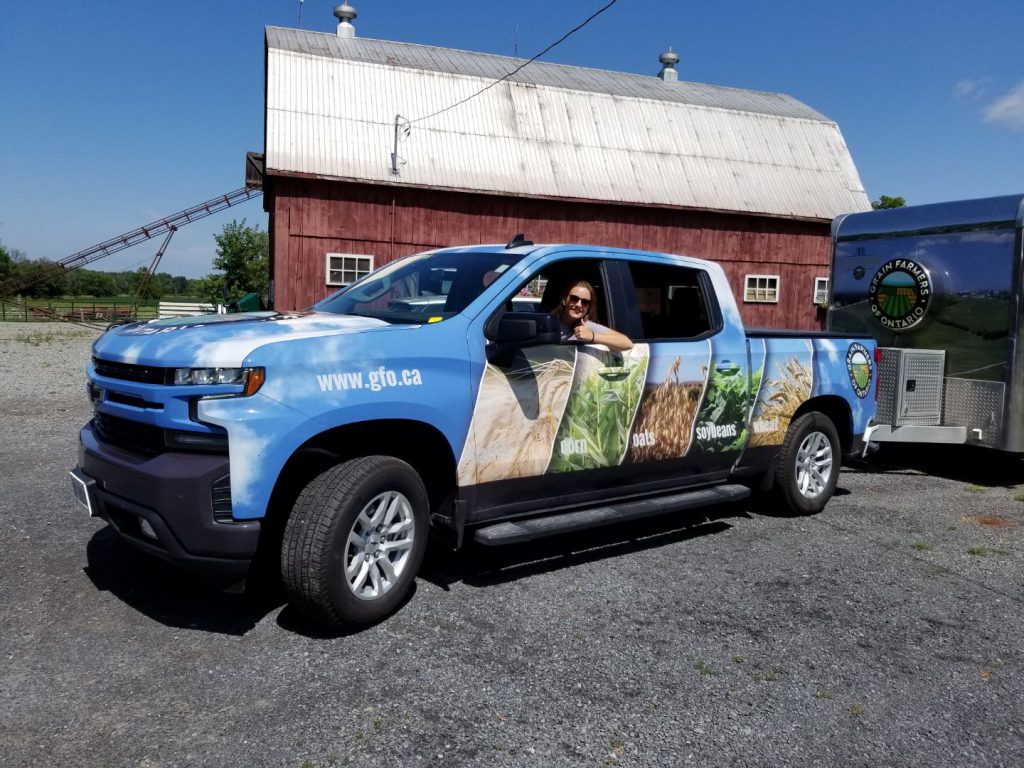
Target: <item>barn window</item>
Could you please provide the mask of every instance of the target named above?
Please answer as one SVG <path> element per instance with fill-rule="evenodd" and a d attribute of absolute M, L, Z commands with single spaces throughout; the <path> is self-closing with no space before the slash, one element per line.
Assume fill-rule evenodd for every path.
<path fill-rule="evenodd" d="M 345 286 L 372 272 L 374 259 L 373 255 L 355 254 L 328 253 L 326 257 L 326 284 L 333 286 Z"/>
<path fill-rule="evenodd" d="M 779 275 L 745 275 L 744 301 L 754 303 L 779 303 Z"/>
<path fill-rule="evenodd" d="M 814 285 L 813 303 L 820 306 L 826 306 L 828 301 L 829 281 L 828 277 L 816 277 Z"/>

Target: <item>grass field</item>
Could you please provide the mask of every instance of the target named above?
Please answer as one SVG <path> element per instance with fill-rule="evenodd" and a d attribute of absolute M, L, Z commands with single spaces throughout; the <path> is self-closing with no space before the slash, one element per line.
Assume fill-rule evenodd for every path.
<path fill-rule="evenodd" d="M 0 300 L 0 322 L 44 321 L 109 322 L 133 317 L 142 321 L 158 317 L 158 301 L 152 300 L 141 302 L 133 313 L 134 298 L 129 295 L 110 296 L 69 296 L 51 299 Z M 162 301 L 185 302 L 195 302 L 199 300 L 194 297 L 181 296 L 164 296 Z"/>

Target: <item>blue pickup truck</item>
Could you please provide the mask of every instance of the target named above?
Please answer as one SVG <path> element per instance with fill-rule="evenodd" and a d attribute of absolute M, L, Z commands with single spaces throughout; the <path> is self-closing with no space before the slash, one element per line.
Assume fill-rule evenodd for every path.
<path fill-rule="evenodd" d="M 317 621 L 335 625 L 371 624 L 395 610 L 412 585 L 432 528 L 460 547 L 469 537 L 483 546 L 497 545 L 736 500 L 761 490 L 781 508 L 800 515 L 820 511 L 834 491 L 842 456 L 857 451 L 874 408 L 874 341 L 826 333 L 745 330 L 725 275 L 716 263 L 681 256 L 578 245 L 465 246 L 422 253 L 386 265 L 303 312 L 259 312 L 158 320 L 113 328 L 95 342 L 87 380 L 95 415 L 81 431 L 78 465 L 71 475 L 77 500 L 135 546 L 183 566 L 244 579 L 259 553 L 273 553 L 291 602 Z M 567 343 L 555 309 L 578 279 L 595 288 L 592 320 L 627 335 L 634 345 L 623 352 L 580 338 Z"/>

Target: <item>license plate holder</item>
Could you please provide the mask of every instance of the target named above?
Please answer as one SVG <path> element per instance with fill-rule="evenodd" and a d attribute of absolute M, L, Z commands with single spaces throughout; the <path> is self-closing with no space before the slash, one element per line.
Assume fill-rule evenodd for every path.
<path fill-rule="evenodd" d="M 95 480 L 86 476 L 77 469 L 69 472 L 72 483 L 72 490 L 76 500 L 88 513 L 90 517 L 97 517 L 98 513 L 94 490 L 96 484 Z"/>

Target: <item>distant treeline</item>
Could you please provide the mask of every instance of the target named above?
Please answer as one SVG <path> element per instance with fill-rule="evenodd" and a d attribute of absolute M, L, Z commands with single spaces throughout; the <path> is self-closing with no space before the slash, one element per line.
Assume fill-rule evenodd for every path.
<path fill-rule="evenodd" d="M 220 234 L 214 235 L 216 254 L 212 261 L 215 272 L 203 278 L 193 279 L 159 272 L 146 282 L 147 268 L 141 267 L 134 271 L 111 272 L 80 269 L 64 271 L 51 261 L 43 259 L 29 259 L 23 251 L 0 244 L 0 297 L 20 296 L 24 299 L 51 299 L 59 297 L 109 297 L 126 296 L 152 302 L 168 296 L 196 298 L 211 304 L 226 303 L 250 293 L 259 293 L 265 303 L 268 297 L 269 263 L 269 236 L 257 226 L 247 226 L 244 219 L 225 224 Z"/>
<path fill-rule="evenodd" d="M 125 295 L 136 296 L 141 282 L 148 272 L 144 267 L 136 271 L 109 272 L 78 269 L 64 272 L 54 271 L 44 279 L 17 292 L 24 298 L 54 298 L 62 296 L 112 296 Z M 150 279 L 141 296 L 142 300 L 157 300 L 165 296 L 196 296 L 200 289 L 201 280 L 172 275 L 168 273 L 157 273 Z M 25 260 L 14 263 L 4 279 L 8 280 L 29 277 L 48 266 L 46 260 Z"/>

